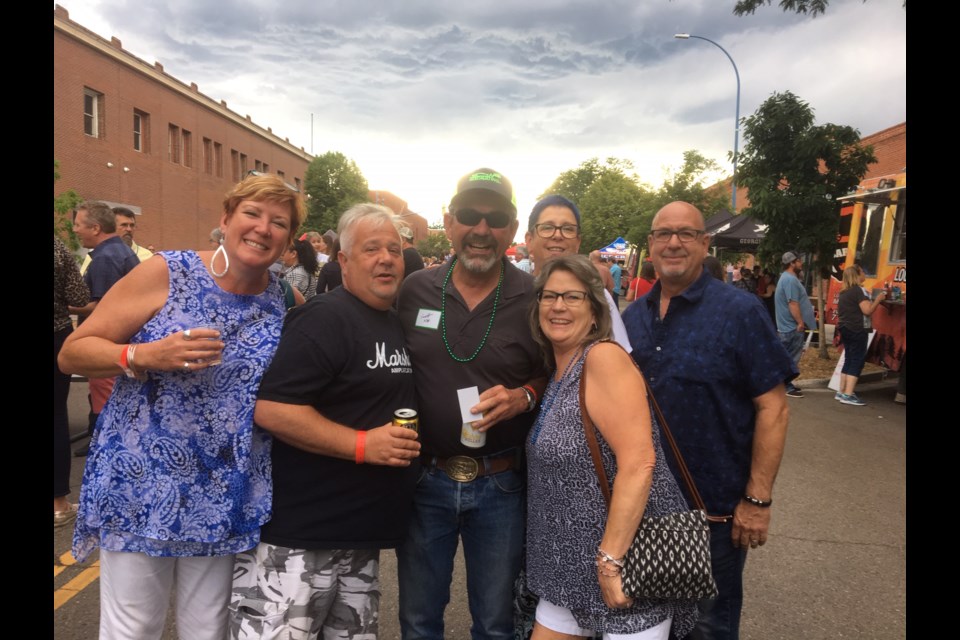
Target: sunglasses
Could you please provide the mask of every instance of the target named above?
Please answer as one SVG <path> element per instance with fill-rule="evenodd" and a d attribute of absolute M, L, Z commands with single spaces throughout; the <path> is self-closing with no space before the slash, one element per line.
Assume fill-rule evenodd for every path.
<path fill-rule="evenodd" d="M 459 223 L 468 226 L 476 226 L 482 220 L 486 220 L 488 226 L 493 229 L 501 229 L 506 227 L 512 222 L 513 218 L 510 214 L 502 211 L 492 211 L 488 213 L 484 213 L 470 208 L 463 208 L 455 212 L 454 216 Z"/>

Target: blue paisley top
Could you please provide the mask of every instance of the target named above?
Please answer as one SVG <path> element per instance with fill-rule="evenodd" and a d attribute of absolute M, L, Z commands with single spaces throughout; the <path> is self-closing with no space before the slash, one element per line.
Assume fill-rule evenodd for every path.
<path fill-rule="evenodd" d="M 595 565 L 596 552 L 604 531 L 607 509 L 587 443 L 579 400 L 579 386 L 585 360 L 594 343 L 587 347 L 568 373 L 558 381 L 552 376 L 545 392 L 541 411 L 526 443 L 528 466 L 527 523 L 527 582 L 529 590 L 552 604 L 570 609 L 579 626 L 599 633 L 630 634 L 646 630 L 672 617 L 671 637 L 684 637 L 696 623 L 696 600 L 638 599 L 627 609 L 608 609 L 602 598 Z M 655 464 L 651 488 L 644 515 L 659 516 L 688 510 L 684 497 L 665 462 L 655 416 L 651 415 Z M 613 452 L 598 429 L 597 435 L 605 471 L 611 484 L 616 476 L 616 462 Z"/>
<path fill-rule="evenodd" d="M 225 344 L 221 364 L 198 371 L 148 372 L 145 382 L 118 375 L 114 390 L 99 419 L 85 467 L 72 554 L 81 562 L 97 546 L 113 551 L 142 552 L 152 556 L 204 556 L 227 555 L 254 547 L 259 541 L 259 526 L 269 519 L 272 497 L 269 435 L 253 425 L 253 412 L 259 383 L 277 348 L 284 312 L 283 293 L 275 275 L 260 295 L 239 295 L 224 291 L 214 282 L 195 252 L 160 252 L 168 264 L 170 288 L 166 305 L 131 338 L 132 343 L 146 343 L 194 326 L 215 323 L 222 327 L 221 338 Z"/>

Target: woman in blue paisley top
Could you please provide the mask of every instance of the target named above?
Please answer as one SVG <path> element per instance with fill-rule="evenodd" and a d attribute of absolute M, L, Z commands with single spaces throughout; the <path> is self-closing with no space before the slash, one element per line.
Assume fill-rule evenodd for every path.
<path fill-rule="evenodd" d="M 63 372 L 100 377 L 121 374 L 98 422 L 85 467 L 72 554 L 82 563 L 95 548 L 100 547 L 101 638 L 160 638 L 172 589 L 176 587 L 177 623 L 180 638 L 225 638 L 234 553 L 257 546 L 260 526 L 269 519 L 271 502 L 270 437 L 254 427 L 252 419 L 258 384 L 276 349 L 285 308 L 279 280 L 267 270 L 288 246 L 305 213 L 302 197 L 274 175 L 248 176 L 226 195 L 220 225 L 224 237 L 216 251 L 165 251 L 138 266 L 106 293 L 90 317 L 67 339 L 58 359 Z"/>
<path fill-rule="evenodd" d="M 567 255 L 548 261 L 534 284 L 538 302 L 530 309 L 531 328 L 554 372 L 545 391 L 538 419 L 528 436 L 526 449 L 528 463 L 527 586 L 539 598 L 532 640 L 589 637 L 654 640 L 686 636 L 696 620 L 696 600 L 658 599 L 632 599 L 624 594 L 620 574 L 626 554 L 643 515 L 660 516 L 689 509 L 663 457 L 656 425 L 652 420 L 643 379 L 629 355 L 610 339 L 611 321 L 599 273 L 584 255 Z M 612 481 L 612 500 L 608 510 L 601 492 L 585 434 L 582 416 L 587 411 L 597 427 L 600 451 L 607 477 Z M 579 394 L 581 377 L 585 377 L 585 406 L 581 406 Z"/>

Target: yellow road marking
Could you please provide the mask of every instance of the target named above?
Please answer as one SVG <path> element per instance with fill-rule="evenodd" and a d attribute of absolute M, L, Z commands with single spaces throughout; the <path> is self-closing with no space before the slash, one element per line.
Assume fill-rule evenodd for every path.
<path fill-rule="evenodd" d="M 59 608 L 98 578 L 100 574 L 99 565 L 99 561 L 95 561 L 87 568 L 82 571 L 59 589 L 54 592 L 54 610 Z M 63 566 L 54 566 L 54 578 L 68 567 L 77 563 L 70 552 L 61 555 L 59 559 Z"/>

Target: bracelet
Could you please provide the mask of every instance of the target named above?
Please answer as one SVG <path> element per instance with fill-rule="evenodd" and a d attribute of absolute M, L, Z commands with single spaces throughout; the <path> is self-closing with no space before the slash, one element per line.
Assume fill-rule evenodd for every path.
<path fill-rule="evenodd" d="M 145 379 L 143 374 L 137 372 L 134 367 L 134 356 L 137 344 L 130 344 L 125 346 L 121 352 L 119 361 L 118 363 L 125 375 L 129 378 L 141 380 Z"/>
<path fill-rule="evenodd" d="M 533 398 L 534 405 L 539 402 L 538 396 L 535 390 L 531 385 L 528 384 L 521 387 L 526 390 L 530 393 Z"/>
<path fill-rule="evenodd" d="M 748 494 L 744 494 L 742 499 L 758 507 L 765 508 L 769 508 L 772 504 L 772 497 L 769 501 L 764 501 L 754 497 Z"/>
<path fill-rule="evenodd" d="M 600 562 L 608 562 L 613 564 L 617 567 L 621 569 L 625 566 L 625 556 L 619 559 L 614 558 L 609 554 L 601 549 L 598 548 L 597 557 L 598 566 Z"/>
<path fill-rule="evenodd" d="M 366 431 L 358 430 L 356 435 L 356 439 L 355 460 L 356 464 L 364 464 L 365 448 L 365 443 Z"/>
<path fill-rule="evenodd" d="M 601 560 L 598 556 L 596 563 L 598 574 L 608 577 L 616 577 L 621 575 L 622 567 L 616 565 L 611 569 L 603 564 L 607 561 Z"/>

